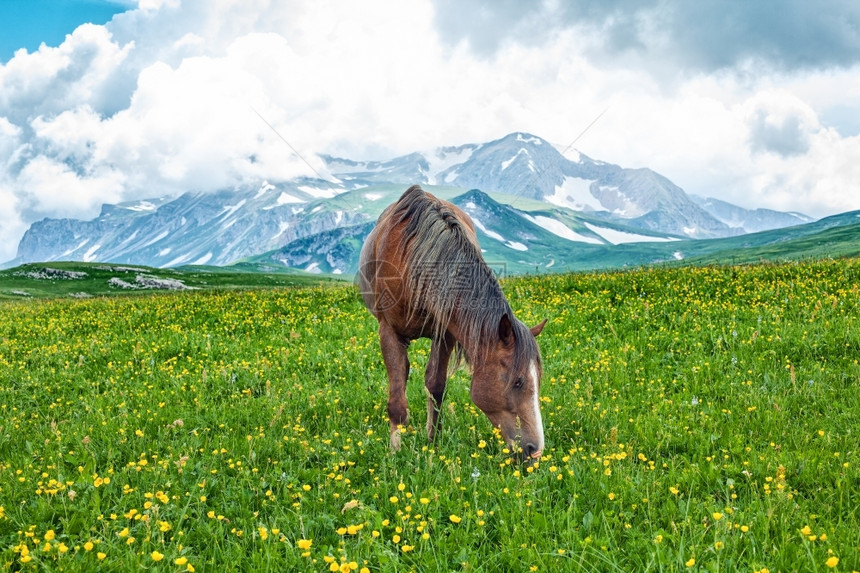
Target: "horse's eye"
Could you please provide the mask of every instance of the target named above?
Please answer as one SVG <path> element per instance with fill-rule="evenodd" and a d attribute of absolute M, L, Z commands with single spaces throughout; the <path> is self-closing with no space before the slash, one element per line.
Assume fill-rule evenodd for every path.
<path fill-rule="evenodd" d="M 524 382 L 522 377 L 518 377 L 514 383 L 513 387 L 516 389 L 521 389 L 523 385 Z"/>

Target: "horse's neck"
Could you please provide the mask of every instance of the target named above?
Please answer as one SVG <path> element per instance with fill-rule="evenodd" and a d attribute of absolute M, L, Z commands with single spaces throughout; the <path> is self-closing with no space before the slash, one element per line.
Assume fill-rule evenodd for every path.
<path fill-rule="evenodd" d="M 491 341 L 485 340 L 480 331 L 481 326 L 477 324 L 470 324 L 463 311 L 458 309 L 453 315 L 447 329 L 458 343 L 463 347 L 473 368 L 484 361 Z"/>

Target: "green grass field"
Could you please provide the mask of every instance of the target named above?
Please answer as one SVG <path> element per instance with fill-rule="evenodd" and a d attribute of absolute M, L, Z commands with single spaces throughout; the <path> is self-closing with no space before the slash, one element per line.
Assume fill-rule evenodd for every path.
<path fill-rule="evenodd" d="M 16 571 L 227 571 L 850 571 L 860 569 L 860 260 L 815 263 L 666 269 L 528 277 L 507 280 L 502 284 L 519 317 L 529 324 L 550 320 L 539 340 L 544 358 L 542 400 L 547 446 L 540 464 L 528 468 L 511 460 L 485 416 L 469 402 L 467 372 L 458 370 L 450 384 L 438 444 L 426 444 L 423 375 L 429 343 L 413 343 L 409 393 L 411 423 L 398 454 L 389 452 L 385 376 L 373 321 L 351 286 L 205 290 L 135 296 L 0 301 L 0 569 Z"/>

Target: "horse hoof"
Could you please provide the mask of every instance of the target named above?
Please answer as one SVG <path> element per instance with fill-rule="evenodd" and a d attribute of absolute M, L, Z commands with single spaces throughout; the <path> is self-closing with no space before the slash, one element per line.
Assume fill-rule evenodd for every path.
<path fill-rule="evenodd" d="M 392 451 L 399 451 L 401 448 L 401 430 L 397 429 L 392 431 L 390 437 L 390 447 Z"/>

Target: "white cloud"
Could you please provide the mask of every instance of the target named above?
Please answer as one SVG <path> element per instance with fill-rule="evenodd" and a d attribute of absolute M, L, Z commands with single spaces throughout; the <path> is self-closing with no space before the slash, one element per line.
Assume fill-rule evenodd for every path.
<path fill-rule="evenodd" d="M 122 46 L 112 41 L 110 32 L 103 26 L 86 24 L 79 27 L 58 47 L 43 46 L 34 53 L 19 52 L 4 66 L 0 64 L 0 113 L 20 124 L 38 115 L 60 113 L 80 105 L 90 105 L 97 108 L 110 104 L 116 74 L 133 46 L 133 42 Z"/>
<path fill-rule="evenodd" d="M 18 238 L 29 223 L 42 217 L 93 217 L 103 202 L 148 198 L 173 191 L 218 189 L 243 181 L 279 180 L 310 172 L 277 135 L 284 137 L 313 164 L 317 152 L 371 160 L 446 145 L 485 141 L 515 131 L 532 132 L 564 147 L 607 106 L 610 110 L 574 146 L 590 156 L 628 167 L 652 167 L 691 193 L 714 196 L 746 206 L 802 211 L 819 216 L 860 207 L 853 185 L 858 179 L 860 139 L 827 123 L 826 117 L 849 117 L 857 107 L 859 67 L 761 71 L 744 61 L 731 68 L 688 67 L 673 77 L 671 62 L 648 63 L 648 50 L 619 44 L 620 38 L 601 37 L 599 29 L 558 20 L 537 36 L 470 37 L 454 42 L 438 17 L 440 6 L 430 1 L 345 3 L 332 0 L 283 4 L 266 0 L 139 0 L 137 9 L 117 16 L 106 26 L 81 25 L 62 45 L 19 54 L 0 68 L 0 218 L 0 261 L 13 257 Z M 649 49 L 665 55 L 680 38 L 678 31 L 661 39 L 658 25 L 673 19 L 652 9 L 629 21 Z M 526 21 L 528 31 L 545 21 L 547 4 Z M 613 34 L 625 22 L 612 20 Z M 477 41 L 490 48 L 476 52 Z M 709 61 L 702 51 L 695 61 Z M 257 112 L 278 131 L 274 134 Z"/>
<path fill-rule="evenodd" d="M 165 6 L 174 7 L 178 7 L 180 4 L 180 0 L 138 0 L 138 7 L 143 11 L 155 11 L 160 9 Z"/>
<path fill-rule="evenodd" d="M 66 164 L 44 156 L 39 155 L 27 163 L 18 176 L 18 183 L 21 188 L 29 190 L 25 193 L 18 196 L 28 203 L 31 210 L 41 213 L 48 212 L 61 212 L 73 217 L 87 216 L 104 202 L 117 201 L 121 196 L 122 175 L 116 174 L 112 177 L 107 174 L 96 177 L 81 176 Z"/>

